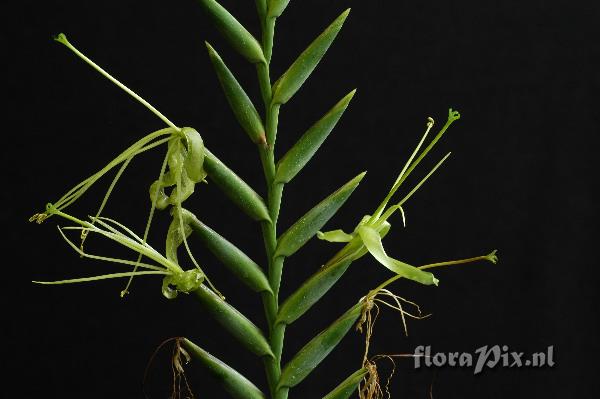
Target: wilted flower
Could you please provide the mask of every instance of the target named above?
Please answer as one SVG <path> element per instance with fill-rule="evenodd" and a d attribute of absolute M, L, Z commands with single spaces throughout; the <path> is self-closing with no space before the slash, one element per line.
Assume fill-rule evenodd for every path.
<path fill-rule="evenodd" d="M 163 275 L 163 293 L 168 299 L 176 296 L 178 292 L 189 292 L 198 288 L 205 281 L 205 275 L 200 269 L 183 270 L 178 263 L 176 256 L 172 256 L 182 241 L 179 229 L 170 229 L 167 242 L 172 244 L 167 246 L 168 250 L 167 255 L 163 255 L 156 250 L 131 230 L 117 221 L 103 217 L 95 218 L 96 224 L 76 218 L 55 208 L 52 204 L 48 204 L 46 212 L 50 215 L 57 215 L 75 223 L 79 226 L 65 227 L 65 228 L 58 227 L 59 233 L 72 248 L 83 257 L 140 268 L 147 270 L 104 274 L 95 276 L 55 281 L 33 281 L 40 284 L 62 284 L 77 283 L 127 277 L 150 275 Z M 131 250 L 151 260 L 154 264 L 89 254 L 69 240 L 63 230 L 84 230 L 98 234 Z"/>
<path fill-rule="evenodd" d="M 102 234 L 102 229 L 93 228 L 96 222 L 107 228 L 106 220 L 100 216 L 112 192 L 123 173 L 135 156 L 166 143 L 168 147 L 158 179 L 150 186 L 150 197 L 152 205 L 143 236 L 140 240 L 145 246 L 155 209 L 164 209 L 169 205 L 173 205 L 175 209 L 173 215 L 179 226 L 179 231 L 185 231 L 181 215 L 182 203 L 193 193 L 195 184 L 204 181 L 206 174 L 203 167 L 205 152 L 203 141 L 200 135 L 195 129 L 187 127 L 179 128 L 149 103 L 112 76 L 78 50 L 69 42 L 64 34 L 60 34 L 54 39 L 65 45 L 79 57 L 142 104 L 166 123 L 169 127 L 153 132 L 134 143 L 103 168 L 71 189 L 43 212 L 33 215 L 29 220 L 41 223 L 53 214 L 64 216 L 80 224 L 81 236 L 82 242 L 78 251 L 83 254 L 83 242 L 90 231 Z M 72 204 L 103 176 L 120 165 L 95 215 L 89 223 L 69 216 L 62 211 Z M 146 256 L 146 251 L 140 251 L 137 262 L 131 262 L 135 269 L 129 274 L 120 272 L 119 277 L 130 276 L 127 287 L 122 291 L 122 295 L 126 294 L 132 277 L 146 272 L 137 272 L 142 256 Z M 204 276 L 197 262 L 194 258 L 187 244 L 186 235 L 182 235 L 182 240 L 191 259 L 200 273 Z M 123 245 L 125 237 L 111 236 L 113 238 L 120 238 Z M 164 189 L 172 187 L 171 193 L 167 194 Z"/>

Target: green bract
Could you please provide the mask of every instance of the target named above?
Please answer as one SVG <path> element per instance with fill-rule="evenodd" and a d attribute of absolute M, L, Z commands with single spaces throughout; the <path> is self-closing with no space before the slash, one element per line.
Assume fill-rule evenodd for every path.
<path fill-rule="evenodd" d="M 277 241 L 278 243 L 275 252 L 274 257 L 282 256 L 286 257 L 290 256 L 303 246 L 308 240 L 314 236 L 337 211 L 349 197 L 364 177 L 366 173 L 365 171 L 354 178 L 322 201 L 310 210 L 288 229 Z"/>
<path fill-rule="evenodd" d="M 275 178 L 275 183 L 289 183 L 301 170 L 310 160 L 331 132 L 341 117 L 357 90 L 353 90 L 341 100 L 324 116 L 312 126 L 284 156 L 278 163 Z"/>
<path fill-rule="evenodd" d="M 441 165 L 448 157 L 450 153 L 445 156 L 400 202 L 388 207 L 388 203 L 407 177 L 434 146 L 451 124 L 460 117 L 459 113 L 450 109 L 448 119 L 445 125 L 427 147 L 419 153 L 420 149 L 433 125 L 433 119 L 429 118 L 426 131 L 421 140 L 406 163 L 388 194 L 372 215 L 365 215 L 355 229 L 353 233 L 349 234 L 339 229 L 323 233 L 319 232 L 317 236 L 323 240 L 331 242 L 348 242 L 347 247 L 333 259 L 337 262 L 341 259 L 348 259 L 355 260 L 364 255 L 368 250 L 378 262 L 398 275 L 425 285 L 438 284 L 438 280 L 431 273 L 423 271 L 402 261 L 397 260 L 388 256 L 382 244 L 382 239 L 389 230 L 390 226 L 387 221 L 397 210 L 401 210 L 403 222 L 405 224 L 405 215 L 402 206 L 416 191 Z"/>
<path fill-rule="evenodd" d="M 265 62 L 263 51 L 260 44 L 257 41 L 226 9 L 217 2 L 213 0 L 198 0 L 214 23 L 216 27 L 233 48 L 250 62 L 254 63 Z"/>
<path fill-rule="evenodd" d="M 273 84 L 273 91 L 272 104 L 285 104 L 300 88 L 308 78 L 321 60 L 341 29 L 344 22 L 350 13 L 350 9 L 347 9 L 326 28 L 303 52 L 280 78 Z"/>
<path fill-rule="evenodd" d="M 257 264 L 243 252 L 212 229 L 203 223 L 190 212 L 183 209 L 184 220 L 186 225 L 195 232 L 207 249 L 211 252 L 237 277 L 250 288 L 256 292 L 267 292 L 273 294 L 267 278 L 258 264 Z"/>
<path fill-rule="evenodd" d="M 203 138 L 195 128 L 177 126 L 154 107 L 79 51 L 61 33 L 56 39 L 89 65 L 143 105 L 166 125 L 134 142 L 104 167 L 71 189 L 30 220 L 41 223 L 54 214 L 76 225 L 58 229 L 68 245 L 83 257 L 126 266 L 129 270 L 95 276 L 40 283 L 45 284 L 77 283 L 119 278 L 130 278 L 121 296 L 128 293 L 133 276 L 158 275 L 162 278 L 161 293 L 168 299 L 194 298 L 202 309 L 185 320 L 203 319 L 208 315 L 244 349 L 255 355 L 264 366 L 268 391 L 263 391 L 234 368 L 186 338 L 176 338 L 172 367 L 176 381 L 184 371 L 181 356 L 200 364 L 215 377 L 229 395 L 236 399 L 287 399 L 290 390 L 307 378 L 326 358 L 356 323 L 359 331 L 365 330 L 364 358 L 347 371 L 358 369 L 327 394 L 322 399 L 347 399 L 359 388 L 360 396 L 371 398 L 378 393 L 377 371 L 368 354 L 375 321 L 370 311 L 380 304 L 399 312 L 406 331 L 406 317 L 421 318 L 419 307 L 385 288 L 398 279 L 407 279 L 426 285 L 438 285 L 438 280 L 427 269 L 482 260 L 497 263 L 496 250 L 484 256 L 413 266 L 388 255 L 382 242 L 391 229 L 390 218 L 399 210 L 405 225 L 404 205 L 451 154 L 444 157 L 398 201 L 393 199 L 406 180 L 437 143 L 451 124 L 461 116 L 450 108 L 447 121 L 434 138 L 425 146 L 434 119 L 428 118 L 426 131 L 387 194 L 372 213 L 356 216 L 357 225 L 350 233 L 339 229 L 319 232 L 336 214 L 357 188 L 366 172 L 360 173 L 310 209 L 282 233 L 278 227 L 279 210 L 290 205 L 282 199 L 284 190 L 311 160 L 340 120 L 357 90 L 352 90 L 310 127 L 279 160 L 275 154 L 280 111 L 310 77 L 341 30 L 350 10 L 343 11 L 321 34 L 309 33 L 314 39 L 274 84 L 271 79 L 270 61 L 272 56 L 276 22 L 290 4 L 289 0 L 256 0 L 261 36 L 260 42 L 224 7 L 215 0 L 197 0 L 230 46 L 256 67 L 261 99 L 252 99 L 214 48 L 206 42 L 210 60 L 235 118 L 258 150 L 267 188 L 260 194 L 204 146 L 214 133 L 202 131 Z M 363 297 L 340 317 L 311 339 L 282 367 L 285 329 L 307 312 L 341 279 L 352 264 L 363 269 L 370 268 L 371 258 L 359 263 L 367 253 L 394 274 Z M 144 233 L 140 235 L 117 221 L 101 215 L 120 178 L 134 158 L 163 144 L 166 148 L 162 163 L 153 169 L 153 175 L 139 178 L 149 183 L 149 211 Z M 191 197 L 201 195 L 202 182 L 211 182 L 250 219 L 257 222 L 256 231 L 261 230 L 265 256 L 254 260 L 243 251 L 251 249 L 247 243 L 233 243 L 218 233 L 223 226 L 209 227 L 189 210 L 196 202 Z M 239 298 L 259 294 L 264 306 L 264 325 L 252 322 L 261 318 L 245 316 L 217 290 L 192 253 L 188 240 L 196 240 L 212 254 L 203 263 L 221 264 L 248 288 Z M 315 235 L 321 240 L 343 244 L 327 261 L 317 264 L 295 264 L 311 271 L 312 275 L 281 301 L 279 295 L 285 261 L 301 249 Z M 92 217 L 79 219 L 65 210 L 114 169 L 114 176 Z M 84 239 L 89 233 L 103 237 L 130 250 L 138 257 L 134 260 L 90 254 L 84 250 Z M 150 246 L 147 241 L 156 210 L 168 210 L 159 216 L 171 221 L 164 235 L 165 249 L 164 254 Z M 65 230 L 77 230 L 81 235 L 80 246 L 67 237 Z M 418 314 L 406 312 L 402 306 L 416 306 Z M 348 294 L 359 295 L 364 291 L 360 288 Z M 179 255 L 182 246 L 187 256 Z M 193 339 L 201 339 L 202 330 Z"/>
<path fill-rule="evenodd" d="M 244 90 L 213 47 L 207 41 L 206 45 L 212 62 L 228 102 L 237 120 L 253 142 L 264 145 L 266 144 L 265 130 L 260 117 L 252 102 Z"/>
<path fill-rule="evenodd" d="M 203 286 L 199 286 L 193 291 L 205 309 L 226 330 L 230 333 L 250 351 L 259 356 L 263 356 L 274 357 L 268 342 L 259 328 L 242 314 L 224 300 L 207 288 Z"/>
<path fill-rule="evenodd" d="M 238 372 L 220 360 L 193 343 L 189 339 L 184 339 L 183 344 L 196 361 L 197 360 L 216 378 L 217 378 L 225 390 L 235 399 L 264 399 L 265 395 L 250 381 Z"/>
<path fill-rule="evenodd" d="M 286 365 L 282 372 L 278 387 L 294 387 L 310 374 L 329 354 L 347 333 L 357 320 L 361 314 L 363 304 L 359 303 L 350 309 L 328 327 L 316 336 L 303 347 Z"/>
<path fill-rule="evenodd" d="M 281 16 L 281 15 L 287 6 L 290 0 L 267 0 L 268 2 L 268 16 L 272 18 Z"/>
<path fill-rule="evenodd" d="M 362 368 L 352 374 L 342 382 L 333 390 L 321 399 L 348 399 L 354 392 L 357 389 L 358 385 L 368 373 L 368 369 Z"/>

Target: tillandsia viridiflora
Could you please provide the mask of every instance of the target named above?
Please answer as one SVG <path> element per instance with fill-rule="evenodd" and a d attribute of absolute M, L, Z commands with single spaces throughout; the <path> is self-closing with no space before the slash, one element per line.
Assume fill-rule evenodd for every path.
<path fill-rule="evenodd" d="M 285 185 L 290 184 L 315 154 L 333 130 L 357 92 L 351 90 L 305 132 L 291 149 L 276 162 L 275 151 L 279 113 L 308 79 L 335 40 L 350 12 L 346 10 L 319 34 L 276 81 L 271 81 L 270 72 L 276 21 L 287 8 L 289 0 L 256 0 L 261 32 L 260 41 L 216 0 L 197 0 L 205 12 L 232 48 L 256 68 L 264 110 L 260 112 L 215 47 L 206 43 L 209 58 L 235 118 L 259 153 L 266 184 L 266 200 L 206 148 L 198 131 L 189 127 L 178 127 L 150 104 L 80 52 L 61 33 L 56 39 L 159 117 L 167 126 L 136 141 L 102 169 L 77 185 L 31 220 L 40 223 L 54 214 L 76 225 L 59 229 L 60 234 L 75 251 L 83 257 L 134 267 L 129 271 L 43 283 L 48 284 L 76 283 L 124 277 L 130 279 L 121 295 L 127 293 L 133 276 L 160 275 L 163 279 L 162 294 L 171 300 L 184 292 L 197 299 L 201 307 L 243 346 L 263 361 L 268 389 L 266 393 L 233 368 L 186 338 L 175 338 L 176 353 L 193 358 L 218 378 L 226 392 L 235 399 L 286 399 L 291 389 L 303 381 L 322 362 L 354 325 L 365 334 L 365 349 L 361 367 L 322 398 L 327 399 L 348 399 L 357 389 L 361 398 L 379 398 L 383 393 L 379 384 L 374 358 L 369 358 L 369 347 L 376 317 L 370 313 L 381 304 L 398 311 L 407 334 L 406 317 L 422 318 L 418 305 L 389 291 L 388 285 L 403 277 L 425 285 L 438 285 L 438 280 L 428 269 L 483 260 L 497 262 L 495 251 L 485 256 L 414 266 L 388 256 L 381 242 L 391 228 L 389 218 L 399 210 L 405 225 L 404 205 L 451 154 L 446 155 L 399 202 L 392 202 L 393 196 L 460 114 L 450 108 L 447 121 L 436 136 L 422 149 L 434 122 L 429 117 L 425 133 L 399 174 L 390 191 L 372 214 L 365 215 L 351 233 L 338 230 L 320 232 L 351 195 L 365 176 L 365 172 L 359 173 L 313 207 L 282 233 L 278 232 L 277 225 Z M 368 253 L 395 274 L 369 292 L 329 326 L 314 337 L 284 365 L 282 355 L 286 327 L 296 321 L 327 293 L 351 265 Z M 211 181 L 250 218 L 260 224 L 268 264 L 260 266 L 240 249 L 181 205 L 194 193 L 197 183 Z M 134 157 L 164 144 L 167 148 L 158 176 L 150 186 L 150 211 L 142 236 L 118 222 L 101 215 L 118 181 Z M 188 243 L 192 233 L 228 270 L 251 290 L 262 296 L 267 324 L 261 328 L 240 312 L 214 287 L 194 257 Z M 325 241 L 346 243 L 337 253 L 283 301 L 278 300 L 284 262 L 316 236 Z M 65 210 L 101 178 L 115 168 L 116 173 L 94 215 L 83 219 L 68 214 Z M 137 259 L 124 259 L 90 254 L 84 250 L 83 242 L 90 233 L 106 238 L 137 253 Z M 155 211 L 169 208 L 172 220 L 166 233 L 164 254 L 151 247 L 147 241 Z M 182 244 L 195 267 L 186 270 L 176 255 Z M 77 245 L 67 238 L 64 229 L 81 231 L 81 244 Z M 184 372 L 180 355 L 173 360 L 177 376 Z M 404 306 L 416 306 L 416 314 L 405 310 Z"/>

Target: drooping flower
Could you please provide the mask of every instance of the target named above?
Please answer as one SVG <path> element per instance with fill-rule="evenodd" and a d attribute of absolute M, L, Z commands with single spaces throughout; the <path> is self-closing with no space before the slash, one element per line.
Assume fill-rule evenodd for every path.
<path fill-rule="evenodd" d="M 77 200 L 101 178 L 115 168 L 120 166 L 107 190 L 95 215 L 85 226 L 81 226 L 81 241 L 80 250 L 83 251 L 83 243 L 91 229 L 87 225 L 93 226 L 101 219 L 101 215 L 116 184 L 134 157 L 160 145 L 167 144 L 167 151 L 158 178 L 150 187 L 151 207 L 143 236 L 141 240 L 145 243 L 148 236 L 155 209 L 164 209 L 170 205 L 175 208 L 174 219 L 179 221 L 180 230 L 184 231 L 181 214 L 182 204 L 194 191 L 195 184 L 205 180 L 206 174 L 203 167 L 205 150 L 202 138 L 195 129 L 187 127 L 179 128 L 149 103 L 115 78 L 74 47 L 62 33 L 54 39 L 71 50 L 80 58 L 151 111 L 169 126 L 149 134 L 131 145 L 103 168 L 75 186 L 50 206 L 51 211 L 46 210 L 31 217 L 30 221 L 41 223 L 52 215 L 63 211 Z M 122 293 L 126 295 L 132 277 L 136 275 L 138 265 L 145 253 L 140 253 L 130 279 Z M 188 246 L 186 236 L 183 236 L 183 242 L 190 258 L 198 270 L 202 272 L 198 263 L 194 258 Z M 166 194 L 165 189 L 171 189 L 170 193 Z"/>
<path fill-rule="evenodd" d="M 185 270 L 178 263 L 176 254 L 177 248 L 182 243 L 181 232 L 176 228 L 170 228 L 167 237 L 167 253 L 164 255 L 157 251 L 138 235 L 122 224 L 114 220 L 104 217 L 89 217 L 90 221 L 81 220 L 58 209 L 49 203 L 46 212 L 50 215 L 56 215 L 75 223 L 77 225 L 63 228 L 58 227 L 59 233 L 68 244 L 72 248 L 81 256 L 86 258 L 105 261 L 114 264 L 120 264 L 128 266 L 135 266 L 136 270 L 132 271 L 104 274 L 94 276 L 54 281 L 34 281 L 34 283 L 45 284 L 61 284 L 78 283 L 118 278 L 130 278 L 135 276 L 156 275 L 164 275 L 162 289 L 163 295 L 168 298 L 174 298 L 180 292 L 190 292 L 200 287 L 206 278 L 205 274 L 197 268 Z M 65 234 L 64 230 L 85 230 L 90 233 L 97 234 L 123 246 L 150 260 L 152 263 L 102 256 L 87 253 L 81 247 L 74 244 Z M 95 219 L 96 223 L 90 223 Z M 146 269 L 141 271 L 137 268 Z"/>

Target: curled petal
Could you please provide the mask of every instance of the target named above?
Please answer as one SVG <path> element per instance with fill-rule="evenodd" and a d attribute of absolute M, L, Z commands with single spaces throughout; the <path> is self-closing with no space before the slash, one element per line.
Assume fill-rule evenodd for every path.
<path fill-rule="evenodd" d="M 380 234 L 373 228 L 366 226 L 360 226 L 358 232 L 365 246 L 372 255 L 384 266 L 397 274 L 414 281 L 427 285 L 438 285 L 438 281 L 431 273 L 423 271 L 415 267 L 408 264 L 392 258 L 387 255 L 383 247 Z"/>
<path fill-rule="evenodd" d="M 185 137 L 187 150 L 186 156 L 184 162 L 184 166 L 188 175 L 192 182 L 197 183 L 203 181 L 207 174 L 204 170 L 203 166 L 205 154 L 204 145 L 203 141 L 199 133 L 194 128 L 185 127 L 181 129 Z"/>
<path fill-rule="evenodd" d="M 185 238 L 189 237 L 193 229 L 189 225 L 185 219 L 182 224 L 179 218 L 176 213 L 169 227 L 166 239 L 166 258 L 174 262 L 178 263 L 177 250 L 183 243 Z M 182 227 L 183 229 L 183 235 L 182 232 Z"/>
<path fill-rule="evenodd" d="M 199 288 L 205 279 L 205 275 L 199 270 L 195 269 L 191 269 L 180 273 L 174 273 L 167 276 L 163 279 L 162 290 L 163 295 L 168 299 L 172 299 L 176 298 L 179 292 L 189 293 Z"/>
<path fill-rule="evenodd" d="M 332 231 L 322 232 L 321 231 L 317 232 L 317 237 L 321 240 L 332 242 L 350 242 L 354 237 L 353 235 L 346 233 L 341 229 L 333 230 Z"/>

